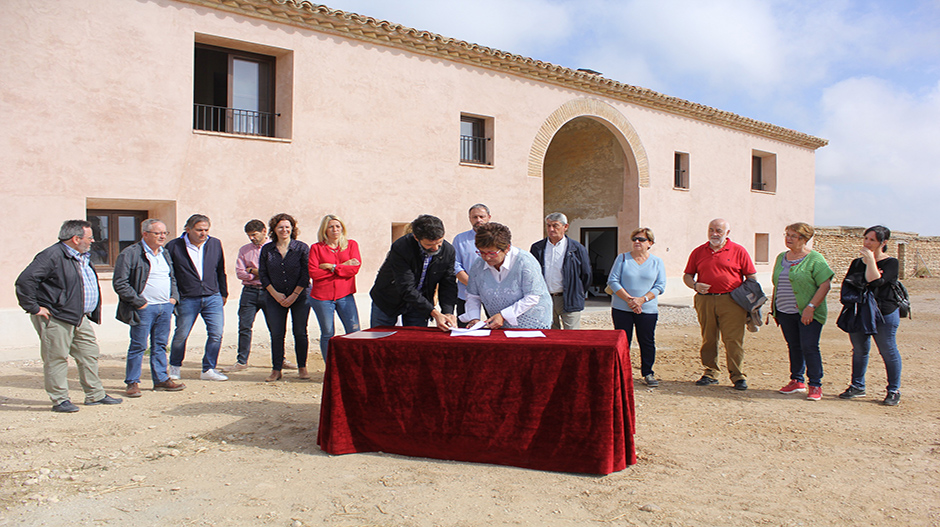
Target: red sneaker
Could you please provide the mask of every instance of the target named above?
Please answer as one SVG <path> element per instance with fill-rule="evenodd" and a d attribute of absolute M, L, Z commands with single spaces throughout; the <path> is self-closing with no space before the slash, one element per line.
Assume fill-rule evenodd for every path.
<path fill-rule="evenodd" d="M 807 391 L 807 386 L 802 382 L 795 380 L 791 379 L 789 383 L 778 391 L 783 394 L 804 393 Z"/>
<path fill-rule="evenodd" d="M 811 386 L 810 385 L 808 394 L 806 399 L 813 401 L 817 401 L 821 400 L 822 395 L 822 391 L 821 387 Z"/>

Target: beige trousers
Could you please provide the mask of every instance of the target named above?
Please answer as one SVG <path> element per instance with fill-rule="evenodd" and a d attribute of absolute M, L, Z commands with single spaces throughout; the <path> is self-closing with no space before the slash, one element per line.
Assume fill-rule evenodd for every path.
<path fill-rule="evenodd" d="M 705 367 L 704 376 L 716 379 L 721 370 L 718 364 L 718 342 L 720 337 L 726 349 L 727 368 L 732 382 L 746 378 L 743 369 L 744 354 L 743 343 L 746 324 L 747 312 L 732 299 L 730 294 L 716 295 L 707 295 L 695 294 L 694 303 L 701 329 L 702 343 L 700 352 L 702 365 Z"/>
<path fill-rule="evenodd" d="M 551 329 L 580 329 L 581 312 L 564 312 L 563 309 L 564 304 L 562 295 L 552 295 L 553 312 Z"/>
<path fill-rule="evenodd" d="M 67 379 L 69 355 L 75 360 L 86 401 L 98 401 L 106 395 L 98 375 L 98 365 L 99 349 L 91 322 L 87 317 L 83 317 L 81 325 L 74 326 L 50 316 L 46 318 L 31 314 L 31 320 L 40 338 L 40 350 L 43 363 L 45 389 L 54 405 L 70 399 Z"/>

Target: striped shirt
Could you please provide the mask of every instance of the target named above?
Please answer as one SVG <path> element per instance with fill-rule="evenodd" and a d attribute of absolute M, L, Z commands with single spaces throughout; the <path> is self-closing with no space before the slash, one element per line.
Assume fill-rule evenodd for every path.
<path fill-rule="evenodd" d="M 90 263 L 90 253 L 81 253 L 66 244 L 63 244 L 71 257 L 79 262 L 83 280 L 83 309 L 85 314 L 89 314 L 95 311 L 99 300 L 99 293 L 97 277 Z"/>
<path fill-rule="evenodd" d="M 792 262 L 785 257 L 781 261 L 782 266 L 774 296 L 775 307 L 779 311 L 786 314 L 799 314 L 796 298 L 789 279 L 789 272 L 791 267 L 800 263 L 803 259 L 802 257 Z"/>

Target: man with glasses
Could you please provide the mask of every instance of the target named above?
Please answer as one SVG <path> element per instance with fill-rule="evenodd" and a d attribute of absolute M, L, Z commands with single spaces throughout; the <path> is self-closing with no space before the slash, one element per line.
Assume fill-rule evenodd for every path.
<path fill-rule="evenodd" d="M 530 249 L 531 253 L 541 265 L 553 304 L 552 329 L 579 329 L 581 314 L 585 306 L 586 292 L 591 282 L 592 276 L 591 266 L 587 250 L 582 244 L 569 238 L 566 233 L 569 227 L 567 218 L 563 213 L 555 212 L 545 217 L 547 237 L 533 244 Z"/>
<path fill-rule="evenodd" d="M 184 384 L 176 383 L 168 377 L 166 350 L 174 307 L 180 301 L 171 256 L 164 248 L 168 234 L 166 225 L 158 219 L 147 219 L 141 223 L 142 240 L 122 250 L 115 263 L 112 285 L 119 298 L 116 318 L 130 326 L 130 343 L 127 353 L 125 384 L 127 397 L 141 397 L 139 386 L 144 352 L 150 347 L 150 368 L 154 391 L 180 391 L 186 388 Z"/>
<path fill-rule="evenodd" d="M 40 338 L 40 350 L 43 366 L 45 389 L 53 403 L 53 412 L 75 413 L 80 409 L 70 401 L 67 377 L 69 355 L 76 361 L 86 405 L 119 404 L 123 401 L 106 394 L 98 375 L 99 348 L 91 322 L 100 324 L 101 316 L 100 289 L 96 272 L 90 262 L 89 250 L 94 240 L 91 223 L 84 220 L 68 220 L 62 224 L 58 236 L 59 242 L 39 253 L 15 281 L 15 289 L 19 304 L 30 316 L 32 323 Z"/>
<path fill-rule="evenodd" d="M 691 251 L 683 277 L 684 284 L 695 291 L 694 304 L 701 330 L 702 340 L 700 355 L 704 371 L 703 376 L 694 383 L 702 387 L 719 384 L 717 377 L 721 370 L 718 364 L 719 337 L 724 344 L 728 371 L 735 390 L 747 390 L 746 376 L 743 370 L 744 353 L 743 344 L 748 312 L 734 301 L 730 293 L 747 279 L 756 279 L 756 269 L 750 256 L 744 247 L 729 240 L 730 224 L 726 219 L 716 218 L 708 224 L 708 241 Z"/>
<path fill-rule="evenodd" d="M 422 214 L 411 223 L 412 232 L 401 237 L 393 243 L 379 271 L 370 294 L 372 299 L 371 326 L 394 326 L 400 314 L 403 326 L 416 326 L 427 327 L 429 319 L 433 318 L 438 328 L 444 331 L 456 327 L 457 321 L 454 312 L 457 296 L 455 272 L 455 251 L 452 245 L 444 239 L 445 232 L 443 224 L 439 218 Z M 438 297 L 440 309 L 434 306 L 435 291 Z"/>

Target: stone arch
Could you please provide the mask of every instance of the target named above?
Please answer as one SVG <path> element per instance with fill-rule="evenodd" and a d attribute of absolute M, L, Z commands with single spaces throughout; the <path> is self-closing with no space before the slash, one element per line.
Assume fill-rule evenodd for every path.
<path fill-rule="evenodd" d="M 620 141 L 630 165 L 636 172 L 639 187 L 650 187 L 647 153 L 634 127 L 618 110 L 606 103 L 596 99 L 580 98 L 566 102 L 557 109 L 544 121 L 537 134 L 530 149 L 527 172 L 528 176 L 541 178 L 546 153 L 556 132 L 569 121 L 578 117 L 593 117 L 606 126 Z"/>

